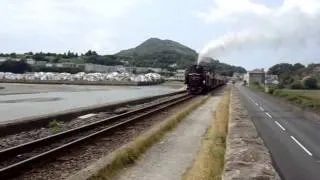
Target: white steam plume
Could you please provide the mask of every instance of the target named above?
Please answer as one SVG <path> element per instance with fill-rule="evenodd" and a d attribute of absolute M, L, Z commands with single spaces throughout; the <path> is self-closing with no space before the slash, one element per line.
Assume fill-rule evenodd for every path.
<path fill-rule="evenodd" d="M 228 22 L 235 26 L 242 27 L 233 32 L 229 32 L 220 37 L 209 42 L 200 52 L 198 62 L 199 63 L 203 57 L 219 57 L 223 55 L 227 55 L 233 51 L 252 46 L 264 48 L 269 47 L 275 50 L 279 48 L 286 48 L 294 50 L 298 50 L 306 47 L 309 43 L 319 45 L 320 43 L 320 1 L 316 0 L 285 0 L 281 6 L 277 8 L 269 8 L 263 5 L 254 3 L 249 0 L 216 0 L 216 6 L 210 13 L 202 13 L 200 14 L 207 22 L 214 23 L 221 21 Z"/>

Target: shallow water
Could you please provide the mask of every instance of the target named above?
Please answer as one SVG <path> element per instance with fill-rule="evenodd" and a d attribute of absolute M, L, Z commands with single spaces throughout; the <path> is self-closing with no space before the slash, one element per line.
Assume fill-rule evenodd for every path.
<path fill-rule="evenodd" d="M 165 87 L 157 87 L 152 87 L 130 88 L 118 89 L 89 91 L 71 92 L 53 92 L 33 94 L 26 94 L 4 95 L 0 96 L 0 121 L 5 121 L 19 118 L 45 114 L 57 112 L 65 110 L 83 107 L 100 104 L 110 103 L 118 101 L 126 100 L 148 96 L 164 94 L 166 93 L 175 91 L 176 90 L 171 88 Z"/>

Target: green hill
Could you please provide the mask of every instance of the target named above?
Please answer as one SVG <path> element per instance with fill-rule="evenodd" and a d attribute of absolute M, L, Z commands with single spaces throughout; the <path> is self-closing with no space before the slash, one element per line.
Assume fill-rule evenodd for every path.
<path fill-rule="evenodd" d="M 163 40 L 156 38 L 151 38 L 136 47 L 127 50 L 123 50 L 116 54 L 115 55 L 123 57 L 129 60 L 131 65 L 138 66 L 149 66 L 154 67 L 167 68 L 176 64 L 178 68 L 184 68 L 189 65 L 195 63 L 198 55 L 197 55 L 196 51 L 177 42 L 169 40 Z"/>

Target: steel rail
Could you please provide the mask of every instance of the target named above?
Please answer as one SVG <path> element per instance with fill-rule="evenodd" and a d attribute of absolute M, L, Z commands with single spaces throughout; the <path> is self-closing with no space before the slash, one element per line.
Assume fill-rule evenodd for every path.
<path fill-rule="evenodd" d="M 103 119 L 97 122 L 92 123 L 76 128 L 72 129 L 53 135 L 33 141 L 10 148 L 0 151 L 0 160 L 7 160 L 11 158 L 15 158 L 16 156 L 30 152 L 37 148 L 44 147 L 57 142 L 64 139 L 95 128 L 106 125 L 111 122 L 115 123 L 102 129 L 85 136 L 83 136 L 75 140 L 71 141 L 49 150 L 14 163 L 0 169 L 0 178 L 15 176 L 20 173 L 23 169 L 27 168 L 35 163 L 47 159 L 54 158 L 54 154 L 66 150 L 70 147 L 78 144 L 87 142 L 88 140 L 92 138 L 120 127 L 126 124 L 163 110 L 187 100 L 193 97 L 187 94 L 185 94 L 178 97 L 145 107 L 141 108 L 118 115 Z M 133 115 L 137 115 L 137 113 L 143 113 L 143 114 L 127 119 Z M 118 121 L 125 118 L 128 118 L 122 121 Z"/>

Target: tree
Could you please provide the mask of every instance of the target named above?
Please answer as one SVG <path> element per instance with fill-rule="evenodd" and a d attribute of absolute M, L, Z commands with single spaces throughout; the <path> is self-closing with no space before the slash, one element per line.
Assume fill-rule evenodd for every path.
<path fill-rule="evenodd" d="M 31 70 L 31 69 L 30 65 L 25 62 L 24 60 L 19 61 L 15 61 L 7 60 L 9 61 L 4 61 L 0 66 L 0 72 L 6 72 L 19 73 L 21 74 Z"/>
<path fill-rule="evenodd" d="M 33 55 L 33 59 L 36 61 L 47 61 L 47 60 L 44 53 L 40 52 L 41 53 L 36 53 Z"/>
<path fill-rule="evenodd" d="M 85 53 L 85 56 L 97 56 L 98 54 L 94 51 L 89 50 L 89 51 Z"/>
<path fill-rule="evenodd" d="M 298 80 L 294 81 L 291 85 L 291 89 L 303 89 L 304 87 L 304 86 L 300 80 Z"/>
<path fill-rule="evenodd" d="M 295 71 L 306 67 L 300 63 L 297 63 L 293 65 L 292 70 Z"/>
<path fill-rule="evenodd" d="M 17 56 L 17 54 L 13 52 L 13 53 L 10 54 L 11 59 L 12 58 L 16 58 Z"/>
<path fill-rule="evenodd" d="M 317 87 L 317 79 L 313 77 L 309 76 L 308 76 L 304 78 L 303 81 L 304 87 L 308 89 L 316 89 Z"/>
<path fill-rule="evenodd" d="M 34 52 L 28 52 L 23 54 L 27 55 L 31 55 L 32 57 L 33 53 Z"/>
<path fill-rule="evenodd" d="M 292 72 L 293 68 L 293 65 L 288 63 L 279 63 L 281 64 L 277 64 L 273 66 L 270 69 L 269 67 L 268 74 L 280 75 L 287 72 L 288 73 Z"/>

